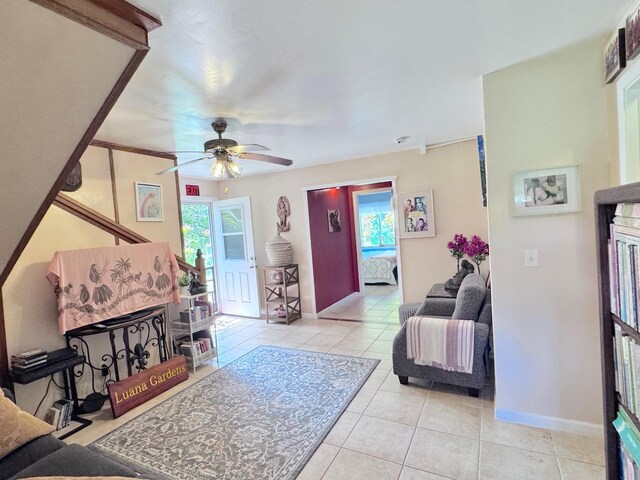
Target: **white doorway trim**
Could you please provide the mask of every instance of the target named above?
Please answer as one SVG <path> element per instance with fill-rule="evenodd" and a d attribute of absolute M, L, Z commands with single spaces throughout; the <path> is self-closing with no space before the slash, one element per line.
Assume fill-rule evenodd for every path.
<path fill-rule="evenodd" d="M 308 255 L 308 263 L 309 279 L 311 291 L 311 302 L 313 317 L 317 318 L 317 311 L 315 291 L 315 283 L 313 265 L 313 255 L 311 242 L 310 221 L 309 215 L 308 192 L 314 190 L 326 189 L 347 186 L 352 186 L 372 184 L 384 182 L 391 182 L 392 196 L 394 206 L 394 210 L 397 210 L 397 185 L 396 187 L 397 176 L 392 176 L 364 179 L 358 179 L 319 185 L 302 187 L 305 221 L 307 225 L 306 232 L 307 239 L 306 240 Z M 397 245 L 396 249 L 397 253 L 398 273 L 398 290 L 401 302 L 403 298 L 402 269 L 401 244 L 398 228 L 398 220 L 395 226 L 396 231 Z"/>

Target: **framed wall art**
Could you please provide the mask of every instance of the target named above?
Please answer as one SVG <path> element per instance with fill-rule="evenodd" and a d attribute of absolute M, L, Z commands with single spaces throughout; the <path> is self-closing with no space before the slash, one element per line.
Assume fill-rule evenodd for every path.
<path fill-rule="evenodd" d="M 626 30 L 625 34 L 626 38 L 626 60 L 633 60 L 640 52 L 640 7 L 636 8 L 626 20 Z"/>
<path fill-rule="evenodd" d="M 580 183 L 578 166 L 560 167 L 522 171 L 513 173 L 512 178 L 513 200 L 512 205 L 514 216 L 554 214 L 575 212 L 580 210 Z"/>
<path fill-rule="evenodd" d="M 328 233 L 336 233 L 341 231 L 341 214 L 340 210 L 334 209 L 327 210 L 328 226 Z"/>
<path fill-rule="evenodd" d="M 617 30 L 607 44 L 604 56 L 605 82 L 608 84 L 612 83 L 626 66 L 625 29 L 623 28 Z"/>
<path fill-rule="evenodd" d="M 435 226 L 433 200 L 433 194 L 432 190 L 427 190 L 423 191 L 402 193 L 398 194 L 399 205 L 398 206 L 399 232 L 401 238 L 410 238 L 431 237 L 435 237 Z"/>
<path fill-rule="evenodd" d="M 162 192 L 161 185 L 141 182 L 135 182 L 135 193 L 136 203 L 137 221 L 163 221 L 163 213 Z"/>

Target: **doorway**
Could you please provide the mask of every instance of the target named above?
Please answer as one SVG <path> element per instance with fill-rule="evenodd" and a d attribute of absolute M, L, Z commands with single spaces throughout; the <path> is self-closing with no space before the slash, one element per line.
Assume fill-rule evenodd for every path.
<path fill-rule="evenodd" d="M 205 260 L 205 271 L 206 283 L 208 291 L 212 293 L 209 300 L 213 303 L 213 311 L 217 313 L 218 309 L 215 268 L 213 240 L 212 233 L 212 205 L 213 199 L 206 199 L 199 196 L 197 200 L 192 197 L 182 198 L 182 227 L 184 243 L 184 249 L 185 261 L 191 265 L 195 265 L 197 251 L 200 249 Z"/>
<path fill-rule="evenodd" d="M 260 318 L 260 305 L 258 293 L 258 284 L 254 244 L 251 205 L 250 197 L 240 197 L 226 200 L 217 201 L 213 202 L 213 218 L 216 261 L 218 274 L 219 298 L 219 311 L 225 314 Z"/>
<path fill-rule="evenodd" d="M 310 268 L 313 292 L 314 310 L 319 318 L 324 318 L 393 324 L 397 323 L 397 312 L 401 297 L 400 255 L 395 214 L 395 177 L 386 179 L 352 182 L 306 189 L 306 211 L 309 224 Z M 332 213 L 334 218 L 340 218 L 340 227 L 337 231 L 331 224 Z"/>

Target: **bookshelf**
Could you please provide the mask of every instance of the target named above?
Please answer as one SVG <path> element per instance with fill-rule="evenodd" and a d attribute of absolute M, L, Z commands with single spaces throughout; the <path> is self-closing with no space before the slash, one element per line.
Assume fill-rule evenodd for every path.
<path fill-rule="evenodd" d="M 619 447 L 622 440 L 613 423 L 620 414 L 628 419 L 630 429 L 640 432 L 639 410 L 636 406 L 640 405 L 640 397 L 635 400 L 635 405 L 628 405 L 635 394 L 628 394 L 629 386 L 635 392 L 635 386 L 640 384 L 640 364 L 636 359 L 640 360 L 640 332 L 637 327 L 640 314 L 637 307 L 640 299 L 640 270 L 632 277 L 636 265 L 640 266 L 638 251 L 635 246 L 629 247 L 630 243 L 618 243 L 618 230 L 626 230 L 628 235 L 635 232 L 627 226 L 612 232 L 611 226 L 616 213 L 616 206 L 621 203 L 640 203 L 640 183 L 635 183 L 596 192 L 594 200 L 596 228 L 601 344 L 601 355 L 603 398 L 603 409 L 606 473 L 607 480 L 611 480 L 640 478 L 631 473 L 627 462 L 621 462 Z M 624 254 L 630 258 L 626 264 L 620 263 Z M 640 228 L 637 228 L 635 233 L 640 246 Z M 626 346 L 621 349 L 620 338 L 625 338 Z M 633 353 L 628 354 L 622 350 L 632 349 Z M 615 248 L 610 252 L 610 239 Z M 626 465 L 625 477 L 620 476 Z M 610 262 L 610 253 L 616 261 Z M 638 299 L 632 302 L 628 300 L 633 297 Z M 622 273 L 628 273 L 623 277 L 618 277 Z M 627 395 L 623 394 L 622 390 L 627 390 Z M 620 246 L 621 250 L 617 252 L 616 247 Z M 625 373 L 621 375 L 621 368 Z M 640 396 L 640 390 L 636 392 Z"/>
<path fill-rule="evenodd" d="M 183 354 L 190 369 L 194 374 L 197 367 L 215 358 L 219 368 L 217 334 L 215 315 L 211 310 L 212 307 L 210 303 L 206 306 L 206 299 L 212 292 L 205 292 L 200 294 L 190 295 L 181 295 L 183 306 L 186 302 L 187 309 L 180 312 L 178 317 L 170 322 L 172 340 L 173 354 Z"/>

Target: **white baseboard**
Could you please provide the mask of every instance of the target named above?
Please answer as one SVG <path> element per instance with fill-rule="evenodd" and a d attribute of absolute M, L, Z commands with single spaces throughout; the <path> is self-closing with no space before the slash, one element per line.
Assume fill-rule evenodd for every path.
<path fill-rule="evenodd" d="M 603 438 L 604 432 L 602 424 L 598 424 L 567 419 L 534 414 L 503 409 L 495 409 L 495 415 L 496 419 L 506 422 L 520 424 L 552 430 L 566 432 L 599 438 Z"/>

